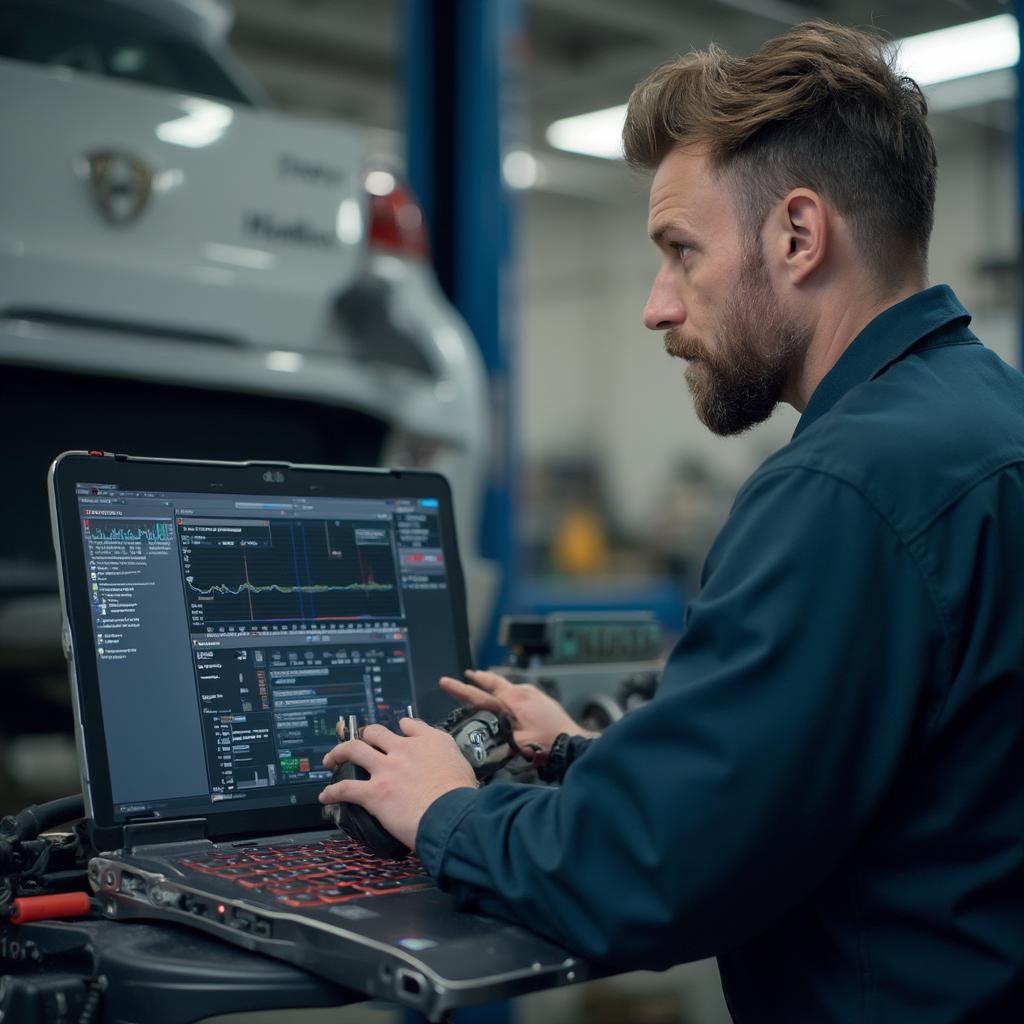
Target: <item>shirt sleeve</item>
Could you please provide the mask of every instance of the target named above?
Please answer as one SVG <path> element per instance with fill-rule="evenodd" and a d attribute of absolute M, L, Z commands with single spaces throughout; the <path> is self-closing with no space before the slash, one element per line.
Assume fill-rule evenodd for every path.
<path fill-rule="evenodd" d="M 447 794 L 431 805 L 420 824 L 416 847 L 429 871 L 465 904 L 520 922 L 584 956 L 620 968 L 657 968 L 722 952 L 777 924 L 834 871 L 865 831 L 925 726 L 931 704 L 950 675 L 947 637 L 917 556 L 861 494 L 844 481 L 811 470 L 785 469 L 755 477 L 743 490 L 707 561 L 702 589 L 688 607 L 683 634 L 666 666 L 655 700 L 616 723 L 568 772 L 559 790 L 501 784 Z"/>

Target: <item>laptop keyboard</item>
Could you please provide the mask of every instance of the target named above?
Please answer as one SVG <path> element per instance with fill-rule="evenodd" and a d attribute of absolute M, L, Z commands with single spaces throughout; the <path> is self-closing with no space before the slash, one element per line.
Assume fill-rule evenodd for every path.
<path fill-rule="evenodd" d="M 382 859 L 370 853 L 354 840 L 339 835 L 319 842 L 302 845 L 267 845 L 220 850 L 202 855 L 177 858 L 176 863 L 184 868 L 231 882 L 249 894 L 262 894 L 290 907 L 319 907 L 347 902 L 354 899 L 432 888 L 434 883 L 414 854 L 400 861 Z"/>

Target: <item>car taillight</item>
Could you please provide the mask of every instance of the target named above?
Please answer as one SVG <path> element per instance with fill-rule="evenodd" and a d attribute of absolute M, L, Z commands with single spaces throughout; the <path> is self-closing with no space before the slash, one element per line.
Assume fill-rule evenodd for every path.
<path fill-rule="evenodd" d="M 370 171 L 366 178 L 366 186 L 370 201 L 370 245 L 400 255 L 424 260 L 430 257 L 423 215 L 410 191 L 388 171 Z"/>

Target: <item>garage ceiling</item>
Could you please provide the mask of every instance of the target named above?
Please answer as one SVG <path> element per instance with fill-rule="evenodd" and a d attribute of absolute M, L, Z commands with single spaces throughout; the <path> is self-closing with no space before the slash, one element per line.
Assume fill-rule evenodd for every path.
<path fill-rule="evenodd" d="M 897 38 L 1007 12 L 1007 0 L 934 0 L 926 5 L 914 0 L 818 0 L 812 5 L 773 0 L 524 0 L 524 84 L 529 113 L 529 148 L 562 179 L 567 166 L 573 167 L 582 192 L 602 192 L 600 161 L 557 154 L 544 143 L 544 130 L 554 119 L 624 102 L 633 84 L 656 64 L 712 40 L 733 51 L 746 52 L 798 21 L 821 17 L 852 25 L 873 25 Z M 403 37 L 403 0 L 232 0 L 237 15 L 230 38 L 237 53 L 280 108 L 314 116 L 343 119 L 377 130 L 377 148 L 401 157 Z M 934 117 L 936 134 L 955 129 L 958 119 L 981 120 L 999 130 L 1012 130 L 1013 115 L 1010 103 L 998 101 Z"/>

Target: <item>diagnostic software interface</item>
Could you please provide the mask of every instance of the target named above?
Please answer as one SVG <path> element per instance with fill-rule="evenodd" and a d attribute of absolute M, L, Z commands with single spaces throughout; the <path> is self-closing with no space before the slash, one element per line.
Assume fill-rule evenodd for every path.
<path fill-rule="evenodd" d="M 294 498 L 125 491 L 115 486 L 84 483 L 76 486 L 87 570 L 104 727 L 116 820 L 217 811 L 223 809 L 315 802 L 319 788 L 330 779 L 320 760 L 336 741 L 336 723 L 348 714 L 393 727 L 415 702 L 416 687 L 436 689 L 439 676 L 458 668 L 454 624 L 437 499 Z"/>

